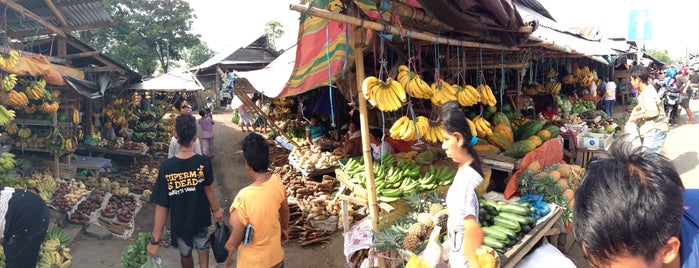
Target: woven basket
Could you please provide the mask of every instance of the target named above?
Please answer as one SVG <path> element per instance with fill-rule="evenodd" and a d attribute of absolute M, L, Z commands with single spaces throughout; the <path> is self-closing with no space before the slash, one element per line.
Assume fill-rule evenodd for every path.
<path fill-rule="evenodd" d="M 490 184 L 490 179 L 492 174 L 492 170 L 490 168 L 484 167 L 482 168 L 483 174 L 483 179 L 480 184 L 476 187 L 475 192 L 476 190 L 477 197 L 482 197 L 487 191 Z"/>

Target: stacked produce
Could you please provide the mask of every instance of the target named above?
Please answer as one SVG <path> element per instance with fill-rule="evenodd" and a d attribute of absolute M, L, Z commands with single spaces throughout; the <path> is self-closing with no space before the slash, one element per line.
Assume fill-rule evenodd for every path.
<path fill-rule="evenodd" d="M 479 221 L 485 234 L 483 245 L 490 247 L 499 253 L 503 254 L 511 247 L 518 243 L 522 238 L 526 234 L 536 225 L 536 220 L 529 215 L 536 210 L 527 203 L 513 203 L 501 201 L 493 201 L 485 199 L 481 199 L 479 203 L 480 207 L 479 217 Z"/>
<path fill-rule="evenodd" d="M 376 107 L 381 111 L 388 112 L 396 111 L 402 107 L 402 103 L 406 102 L 407 98 L 405 90 L 399 82 L 389 77 L 384 81 L 381 80 L 374 76 L 370 76 L 365 78 L 362 84 L 362 93 L 369 103 Z"/>
<path fill-rule="evenodd" d="M 25 88 L 25 93 L 29 99 L 36 100 L 44 99 L 49 101 L 53 98 L 52 97 L 51 93 L 47 90 L 46 89 L 46 82 L 47 81 L 42 78 L 39 79 L 31 82 L 30 82 L 28 86 Z"/>
<path fill-rule="evenodd" d="M 135 115 L 134 112 L 135 107 L 135 103 L 131 102 L 126 99 L 113 96 L 111 100 L 107 105 L 108 106 L 104 109 L 104 113 L 109 121 L 115 126 L 120 126 L 125 129 L 128 129 L 129 125 L 129 121 L 131 121 Z M 134 118 L 137 120 L 140 118 Z"/>
<path fill-rule="evenodd" d="M 334 155 L 329 152 L 321 152 L 319 148 L 314 147 L 310 148 L 301 147 L 293 151 L 290 156 L 299 167 L 307 172 L 312 172 L 318 170 L 327 169 L 337 165 L 337 161 L 339 160 L 339 156 Z"/>
<path fill-rule="evenodd" d="M 126 195 L 120 196 L 116 195 L 112 195 L 105 208 L 101 209 L 100 213 L 99 222 L 107 229 L 113 233 L 121 235 L 128 229 L 132 228 L 129 224 L 135 215 L 137 208 L 137 202 L 133 195 Z"/>
<path fill-rule="evenodd" d="M 53 200 L 54 194 L 57 190 L 58 186 L 51 172 L 48 170 L 41 173 L 33 173 L 32 178 L 27 181 L 27 185 L 31 191 L 39 195 L 42 200 L 47 204 L 48 204 Z"/>
<path fill-rule="evenodd" d="M 63 244 L 71 238 L 65 235 L 61 229 L 56 229 L 52 228 L 47 233 L 45 240 L 42 244 L 39 256 L 38 267 L 55 267 L 66 268 L 71 266 L 72 261 L 72 257 L 70 253 L 71 249 Z"/>
<path fill-rule="evenodd" d="M 74 223 L 80 225 L 84 225 L 88 223 L 90 219 L 90 215 L 95 211 L 101 207 L 103 201 L 106 194 L 104 190 L 100 189 L 95 189 L 86 199 L 79 203 L 77 207 L 73 212 L 69 213 L 69 220 Z"/>
<path fill-rule="evenodd" d="M 572 111 L 572 105 L 570 101 L 569 101 L 567 97 L 562 98 L 560 95 L 555 95 L 555 99 L 557 104 L 557 111 L 559 116 L 564 118 L 570 116 Z"/>
<path fill-rule="evenodd" d="M 6 91 L 10 91 L 9 90 L 14 88 L 17 84 L 18 80 L 17 76 L 14 74 L 10 74 L 6 75 L 3 75 L 2 80 L 2 89 Z"/>
<path fill-rule="evenodd" d="M 543 144 L 543 142 L 558 136 L 561 130 L 558 127 L 553 125 L 544 127 L 544 122 L 537 120 L 521 119 L 510 121 L 505 113 L 497 112 L 492 117 L 492 123 L 480 116 L 476 116 L 473 121 L 467 119 L 473 135 L 477 135 L 480 139 L 474 147 L 475 151 L 497 154 L 504 152 L 505 156 L 516 158 L 520 158 Z"/>
<path fill-rule="evenodd" d="M 563 218 L 566 222 L 571 220 L 572 216 L 572 209 L 574 202 L 574 193 L 580 184 L 584 169 L 577 165 L 557 164 L 547 167 L 542 167 L 538 161 L 534 161 L 527 166 L 525 171 L 521 173 L 518 179 L 518 192 L 523 195 L 529 194 L 544 195 L 543 201 L 547 203 L 554 203 L 560 206 L 564 210 Z"/>
<path fill-rule="evenodd" d="M 308 124 L 307 121 L 296 119 L 292 119 L 294 120 L 290 120 L 276 121 L 275 123 L 285 134 L 298 143 L 302 143 L 306 142 L 305 129 Z"/>
<path fill-rule="evenodd" d="M 53 200 L 51 204 L 61 210 L 68 211 L 74 206 L 75 206 L 80 199 L 90 193 L 89 192 L 86 187 L 85 184 L 80 181 L 74 179 L 69 182 L 66 182 L 62 180 L 58 183 L 58 188 L 54 194 Z"/>
<path fill-rule="evenodd" d="M 394 156 L 389 154 L 385 154 L 380 161 L 374 164 L 375 183 L 378 199 L 383 202 L 393 202 L 413 193 L 427 191 L 436 189 L 439 185 L 449 185 L 453 181 L 456 170 L 446 166 L 436 168 L 430 164 L 430 170 L 421 175 L 421 167 L 419 163 L 410 163 L 406 161 L 397 162 Z M 343 169 L 350 178 L 352 182 L 358 184 L 366 189 L 365 166 L 357 160 L 352 158 L 344 165 Z"/>
<path fill-rule="evenodd" d="M 275 167 L 282 166 L 288 163 L 288 156 L 290 152 L 290 151 L 282 147 L 278 146 L 270 146 L 269 149 L 269 156 L 270 162 L 274 168 Z"/>
<path fill-rule="evenodd" d="M 5 70 L 11 69 L 21 60 L 20 53 L 18 50 L 10 50 L 7 55 L 4 55 L 4 54 L 0 56 L 0 67 L 1 67 Z"/>

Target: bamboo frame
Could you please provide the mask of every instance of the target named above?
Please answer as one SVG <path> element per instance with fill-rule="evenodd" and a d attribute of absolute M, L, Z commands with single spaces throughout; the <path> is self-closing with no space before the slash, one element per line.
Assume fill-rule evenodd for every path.
<path fill-rule="evenodd" d="M 360 25 L 355 31 L 356 35 L 354 47 L 355 51 L 355 59 L 357 86 L 357 92 L 359 105 L 360 119 L 360 128 L 362 140 L 362 148 L 366 174 L 368 198 L 369 212 L 371 217 L 373 233 L 378 233 L 379 229 L 378 218 L 379 214 L 376 191 L 375 179 L 373 170 L 373 161 L 371 152 L 370 141 L 367 101 L 362 93 L 361 88 L 362 83 L 365 78 L 364 67 L 364 48 L 363 41 L 364 33 L 363 29 Z M 382 268 L 386 267 L 385 262 L 379 258 L 379 267 Z"/>
<path fill-rule="evenodd" d="M 404 28 L 401 32 L 401 29 L 387 25 L 350 16 L 335 13 L 322 9 L 295 4 L 291 4 L 289 9 L 302 13 L 306 13 L 310 15 L 330 20 L 332 20 L 377 31 L 385 31 L 392 34 L 397 34 L 420 40 L 436 43 L 465 47 L 512 51 L 518 51 L 520 48 L 494 44 L 480 43 L 437 36 L 427 32 Z"/>
<path fill-rule="evenodd" d="M 263 112 L 261 110 L 258 106 L 254 104 L 250 98 L 244 93 L 238 90 L 233 90 L 234 94 L 243 102 L 243 104 L 253 109 L 257 112 L 259 116 L 263 117 L 265 120 L 267 125 L 274 129 L 281 135 L 287 139 L 291 145 L 297 149 L 300 147 L 297 143 L 278 128 L 276 124 L 272 123 L 275 122 L 270 118 Z"/>

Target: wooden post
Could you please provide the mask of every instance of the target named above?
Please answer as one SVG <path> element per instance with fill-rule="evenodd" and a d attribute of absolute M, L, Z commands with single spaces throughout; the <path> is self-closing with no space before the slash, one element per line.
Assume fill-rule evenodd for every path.
<path fill-rule="evenodd" d="M 287 139 L 297 150 L 300 146 L 292 139 L 288 136 L 279 128 L 277 126 L 272 119 L 267 116 L 267 114 L 263 113 L 259 107 L 253 103 L 251 99 L 243 92 L 239 90 L 233 90 L 233 93 L 239 98 L 240 98 L 244 105 L 250 107 L 262 117 L 266 120 L 266 124 L 277 131 L 281 135 Z"/>
<path fill-rule="evenodd" d="M 355 52 L 355 65 L 356 73 L 358 98 L 360 117 L 360 127 L 362 139 L 362 148 L 365 167 L 368 196 L 369 214 L 371 217 L 373 233 L 378 233 L 378 222 L 379 210 L 377 202 L 375 179 L 373 169 L 373 162 L 370 144 L 370 139 L 367 102 L 362 93 L 361 86 L 365 77 L 363 57 L 364 46 L 363 42 L 364 32 L 363 28 L 357 27 L 355 30 L 355 42 L 354 46 Z M 379 257 L 379 267 L 382 268 L 386 267 L 383 260 Z"/>

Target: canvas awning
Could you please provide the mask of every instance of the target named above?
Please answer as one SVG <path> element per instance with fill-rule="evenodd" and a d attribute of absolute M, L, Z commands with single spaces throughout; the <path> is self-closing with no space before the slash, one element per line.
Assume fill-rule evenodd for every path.
<path fill-rule="evenodd" d="M 273 98 L 279 97 L 284 89 L 288 85 L 296 60 L 297 53 L 296 44 L 294 46 L 286 50 L 278 57 L 263 69 L 253 71 L 241 72 L 236 72 L 239 77 L 244 79 L 258 91 L 268 97 Z"/>
<path fill-rule="evenodd" d="M 199 80 L 190 72 L 186 70 L 176 70 L 142 82 L 130 85 L 127 89 L 160 91 L 199 91 L 204 89 Z"/>

